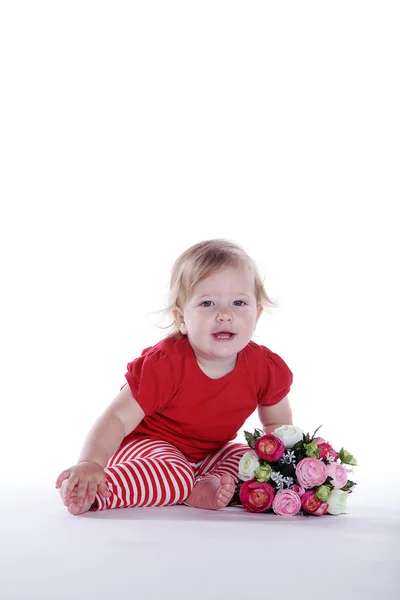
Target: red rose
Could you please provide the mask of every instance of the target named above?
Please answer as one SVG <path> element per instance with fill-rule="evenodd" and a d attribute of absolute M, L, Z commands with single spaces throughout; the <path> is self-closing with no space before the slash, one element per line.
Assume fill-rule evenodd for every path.
<path fill-rule="evenodd" d="M 316 496 L 314 490 L 309 490 L 302 495 L 300 499 L 302 508 L 304 511 L 309 513 L 315 516 L 322 516 L 327 512 L 328 508 L 328 503 L 321 502 Z"/>
<path fill-rule="evenodd" d="M 326 502 L 322 502 L 320 507 L 312 514 L 315 516 L 322 516 L 326 514 L 328 510 L 329 506 L 330 505 Z"/>
<path fill-rule="evenodd" d="M 332 458 L 333 456 L 335 461 L 337 460 L 339 455 L 338 454 L 332 447 L 328 442 L 324 442 L 324 443 L 317 444 L 320 451 L 319 458 L 321 460 L 326 460 L 328 453 Z"/>
<path fill-rule="evenodd" d="M 275 493 L 273 487 L 266 483 L 259 483 L 257 480 L 253 479 L 244 482 L 240 488 L 239 494 L 240 500 L 246 510 L 253 512 L 261 512 L 271 508 Z"/>
<path fill-rule="evenodd" d="M 255 440 L 254 446 L 254 450 L 259 458 L 268 462 L 272 463 L 277 461 L 281 458 L 285 451 L 285 446 L 283 442 L 277 437 L 272 434 L 267 434 Z"/>

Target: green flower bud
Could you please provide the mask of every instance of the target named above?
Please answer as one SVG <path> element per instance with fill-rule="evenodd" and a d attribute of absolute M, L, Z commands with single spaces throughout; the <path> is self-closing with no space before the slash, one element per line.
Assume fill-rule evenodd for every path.
<path fill-rule="evenodd" d="M 254 471 L 254 475 L 258 482 L 267 482 L 270 478 L 272 473 L 272 469 L 270 465 L 266 465 L 264 466 L 260 466 Z"/>
<path fill-rule="evenodd" d="M 327 502 L 331 495 L 332 491 L 330 487 L 326 485 L 320 485 L 316 490 L 315 494 L 319 500 L 323 502 Z"/>
<path fill-rule="evenodd" d="M 306 450 L 306 455 L 309 457 L 318 459 L 319 457 L 320 451 L 317 444 L 316 440 L 314 440 L 308 444 L 305 444 L 304 446 Z"/>
<path fill-rule="evenodd" d="M 342 448 L 339 453 L 339 457 L 342 463 L 347 464 L 354 466 L 357 466 L 357 461 L 352 454 L 351 454 L 343 448 Z"/>

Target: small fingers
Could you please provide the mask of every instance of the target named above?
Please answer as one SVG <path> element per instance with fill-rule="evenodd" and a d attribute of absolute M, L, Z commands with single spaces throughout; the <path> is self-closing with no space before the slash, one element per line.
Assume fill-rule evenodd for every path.
<path fill-rule="evenodd" d="M 91 505 L 92 504 L 94 503 L 97 491 L 97 485 L 95 481 L 94 480 L 90 480 L 88 485 L 87 498 Z"/>
<path fill-rule="evenodd" d="M 72 492 L 75 486 L 79 480 L 79 477 L 76 475 L 70 475 L 68 482 L 65 488 L 65 497 L 67 498 Z"/>
<path fill-rule="evenodd" d="M 99 490 L 99 492 L 103 497 L 107 498 L 111 496 L 111 493 L 105 481 L 101 481 L 98 488 Z"/>
<path fill-rule="evenodd" d="M 77 500 L 76 502 L 77 506 L 82 507 L 86 498 L 88 489 L 88 481 L 86 478 L 84 479 L 79 480 L 77 494 Z"/>
<path fill-rule="evenodd" d="M 62 483 L 64 480 L 69 478 L 70 474 L 70 469 L 66 469 L 57 477 L 55 486 L 57 490 L 58 489 L 61 487 Z"/>

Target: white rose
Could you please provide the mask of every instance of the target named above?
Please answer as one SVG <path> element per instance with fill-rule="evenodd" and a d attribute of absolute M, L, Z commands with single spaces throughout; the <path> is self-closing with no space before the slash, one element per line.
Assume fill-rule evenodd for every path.
<path fill-rule="evenodd" d="M 241 480 L 245 481 L 254 478 L 254 471 L 260 466 L 260 462 L 257 455 L 254 450 L 248 450 L 242 457 L 239 463 L 239 476 Z"/>
<path fill-rule="evenodd" d="M 292 448 L 295 444 L 303 439 L 303 430 L 299 427 L 291 425 L 284 425 L 275 429 L 272 433 L 281 440 L 284 444 L 286 449 L 288 448 Z"/>
<path fill-rule="evenodd" d="M 328 508 L 327 512 L 332 515 L 338 515 L 346 512 L 347 506 L 347 501 L 348 493 L 341 490 L 333 489 L 330 497 L 328 500 Z"/>

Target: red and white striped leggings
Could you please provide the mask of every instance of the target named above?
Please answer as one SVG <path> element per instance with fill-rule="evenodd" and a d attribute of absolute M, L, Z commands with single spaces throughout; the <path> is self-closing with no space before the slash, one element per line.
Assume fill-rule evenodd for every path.
<path fill-rule="evenodd" d="M 218 477 L 224 474 L 231 474 L 237 483 L 238 479 L 238 468 L 239 462 L 244 453 L 249 450 L 247 445 L 239 443 L 230 443 L 219 450 L 209 454 L 201 461 L 197 463 L 189 462 L 185 456 L 174 446 L 166 441 L 143 438 L 138 438 L 118 450 L 111 458 L 105 468 L 106 477 L 111 497 L 106 499 L 99 494 L 96 495 L 96 503 L 91 510 L 99 510 L 123 507 L 149 507 L 164 506 L 183 503 L 190 494 L 195 484 L 206 476 L 213 476 Z"/>

